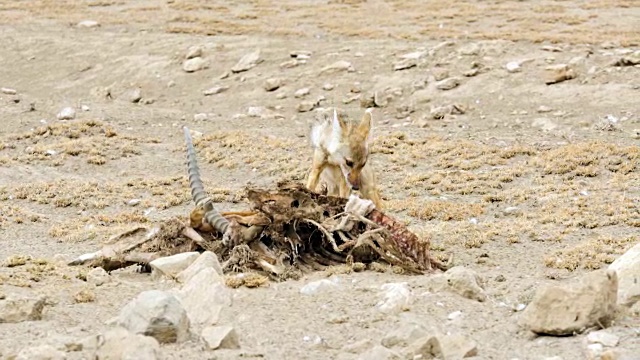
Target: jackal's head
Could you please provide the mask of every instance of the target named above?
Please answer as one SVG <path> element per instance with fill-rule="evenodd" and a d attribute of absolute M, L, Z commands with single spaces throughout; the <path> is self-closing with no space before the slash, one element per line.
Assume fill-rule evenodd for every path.
<path fill-rule="evenodd" d="M 363 168 L 367 162 L 369 155 L 368 141 L 370 134 L 372 119 L 372 109 L 367 109 L 360 122 L 354 123 L 346 121 L 338 117 L 337 111 L 334 108 L 332 123 L 332 130 L 330 139 L 328 149 L 332 162 L 339 165 L 345 178 L 352 189 L 359 190 L 361 183 L 360 175 Z"/>

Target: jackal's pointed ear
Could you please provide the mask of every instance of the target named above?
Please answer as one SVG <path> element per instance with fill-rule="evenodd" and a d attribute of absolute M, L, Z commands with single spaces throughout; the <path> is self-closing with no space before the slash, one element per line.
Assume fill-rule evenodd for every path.
<path fill-rule="evenodd" d="M 357 127 L 357 133 L 363 138 L 368 138 L 370 134 L 373 120 L 372 119 L 372 109 L 370 108 L 366 110 L 364 115 Z"/>
<path fill-rule="evenodd" d="M 332 120 L 332 135 L 336 138 L 340 138 L 346 125 L 343 120 L 341 120 L 338 116 L 337 111 L 338 110 L 334 109 Z"/>

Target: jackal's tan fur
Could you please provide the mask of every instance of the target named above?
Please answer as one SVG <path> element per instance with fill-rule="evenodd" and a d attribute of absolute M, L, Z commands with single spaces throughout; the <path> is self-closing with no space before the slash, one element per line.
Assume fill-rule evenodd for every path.
<path fill-rule="evenodd" d="M 339 117 L 334 108 L 333 116 L 314 125 L 310 133 L 312 148 L 314 149 L 312 167 L 307 183 L 307 188 L 315 192 L 320 181 L 324 181 L 327 187 L 327 195 L 333 196 L 348 197 L 352 190 L 359 190 L 363 198 L 372 200 L 376 207 L 381 210 L 382 204 L 376 184 L 375 175 L 369 160 L 370 153 L 368 143 L 370 136 L 372 121 L 372 109 L 367 109 L 362 119 L 357 123 L 350 122 Z"/>

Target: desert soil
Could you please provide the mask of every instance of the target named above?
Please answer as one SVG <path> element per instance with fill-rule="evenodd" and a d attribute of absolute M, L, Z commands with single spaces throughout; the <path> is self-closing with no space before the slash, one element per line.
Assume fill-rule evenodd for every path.
<path fill-rule="evenodd" d="M 640 240 L 640 67 L 614 65 L 621 58 L 634 56 L 640 45 L 638 1 L 420 1 L 416 0 L 286 1 L 54 1 L 40 0 L 26 2 L 0 0 L 0 260 L 19 254 L 33 258 L 22 266 L 0 266 L 0 295 L 49 296 L 43 320 L 0 325 L 0 357 L 9 358 L 24 348 L 57 341 L 61 337 L 82 338 L 105 331 L 109 319 L 142 290 L 172 288 L 172 282 L 154 281 L 130 268 L 112 272 L 115 282 L 94 288 L 80 278 L 88 269 L 66 266 L 65 261 L 98 249 L 108 237 L 127 227 L 189 214 L 193 206 L 188 190 L 182 125 L 193 130 L 204 182 L 221 210 L 247 209 L 242 190 L 249 184 L 272 188 L 281 179 L 304 181 L 311 159 L 307 136 L 317 109 L 337 106 L 358 119 L 376 91 L 371 159 L 388 214 L 407 221 L 410 230 L 431 241 L 433 255 L 477 271 L 483 279 L 488 300 L 480 303 L 448 292 L 426 292 L 428 277 L 369 271 L 341 275 L 338 290 L 309 295 L 300 294 L 301 285 L 329 276 L 325 271 L 255 289 L 235 288 L 233 306 L 223 314 L 222 322 L 234 325 L 240 337 L 241 350 L 205 351 L 196 337 L 185 343 L 161 346 L 164 358 L 356 359 L 361 354 L 344 351 L 344 346 L 367 339 L 374 344 L 391 331 L 413 321 L 438 326 L 449 333 L 465 335 L 477 343 L 478 359 L 585 359 L 585 336 L 535 337 L 517 326 L 519 304 L 527 304 L 540 285 L 566 281 L 608 264 Z M 381 284 L 405 281 L 413 291 L 414 303 L 400 315 L 385 315 L 376 310 Z M 621 338 L 617 348 L 639 355 L 639 317 L 625 316 L 608 329 Z M 183 70 L 186 54 L 194 47 L 200 47 L 205 64 L 195 73 Z M 261 61 L 246 71 L 231 72 L 238 60 L 259 48 Z M 557 65 L 566 63 L 575 78 L 547 85 Z M 77 301 L 76 293 L 87 289 L 95 294 L 94 302 Z M 75 118 L 61 121 L 57 116 L 67 106 L 75 109 Z M 89 359 L 90 351 L 67 352 L 67 359 Z M 274 91 L 265 90 L 267 79 L 282 84 Z M 295 62 L 292 53 L 311 54 Z M 458 310 L 463 314 L 451 320 L 448 315 Z M 402 61 L 408 69 L 393 70 Z"/>

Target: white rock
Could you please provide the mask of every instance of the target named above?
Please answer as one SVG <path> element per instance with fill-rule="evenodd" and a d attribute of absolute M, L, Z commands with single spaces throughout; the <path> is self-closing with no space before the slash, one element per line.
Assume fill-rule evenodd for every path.
<path fill-rule="evenodd" d="M 116 324 L 123 327 L 136 334 L 144 334 L 153 337 L 161 343 L 167 343 L 182 342 L 188 338 L 190 322 L 186 312 L 179 301 L 174 295 L 158 290 L 149 290 L 141 293 L 122 308 L 118 317 L 116 320 Z"/>
<path fill-rule="evenodd" d="M 214 269 L 221 277 L 223 274 L 222 268 L 219 262 L 219 260 L 216 254 L 210 251 L 206 251 L 201 254 L 198 257 L 191 265 L 184 270 L 179 273 L 176 277 L 177 282 L 186 283 L 194 276 L 203 269 L 210 268 Z"/>
<path fill-rule="evenodd" d="M 170 256 L 159 258 L 150 262 L 149 265 L 154 273 L 155 272 L 159 275 L 164 276 L 171 279 L 175 279 L 178 274 L 179 273 L 189 267 L 201 254 L 197 252 L 185 252 Z"/>
<path fill-rule="evenodd" d="M 75 118 L 76 112 L 74 108 L 70 107 L 64 107 L 57 115 L 58 120 L 70 120 Z"/>
<path fill-rule="evenodd" d="M 260 49 L 253 50 L 254 51 L 243 56 L 236 65 L 233 66 L 231 70 L 233 73 L 237 73 L 250 70 L 251 69 L 263 61 L 260 56 L 261 54 Z"/>
<path fill-rule="evenodd" d="M 135 206 L 139 205 L 141 201 L 141 199 L 132 199 L 127 202 L 127 205 L 132 206 L 132 207 Z"/>
<path fill-rule="evenodd" d="M 27 321 L 34 321 L 42 319 L 42 314 L 45 304 L 45 297 L 21 298 L 7 298 L 0 300 L 0 324 L 5 323 L 17 323 Z"/>
<path fill-rule="evenodd" d="M 202 330 L 201 337 L 208 350 L 225 349 L 238 349 L 240 346 L 237 333 L 232 326 L 209 326 Z"/>
<path fill-rule="evenodd" d="M 17 93 L 17 91 L 15 89 L 3 87 L 4 88 L 0 88 L 0 92 L 7 95 L 16 95 Z"/>
<path fill-rule="evenodd" d="M 506 70 L 511 73 L 520 72 L 521 70 L 521 66 L 520 62 L 514 61 L 510 61 L 512 62 L 508 62 L 505 66 Z"/>
<path fill-rule="evenodd" d="M 203 53 L 203 49 L 202 46 L 198 45 L 194 45 L 189 47 L 185 56 L 185 59 L 191 59 L 197 57 L 202 57 Z"/>
<path fill-rule="evenodd" d="M 192 324 L 206 326 L 214 325 L 218 323 L 220 315 L 223 309 L 232 306 L 232 296 L 229 288 L 224 285 L 224 279 L 212 268 L 205 268 L 200 271 L 191 278 L 178 292 L 178 298 L 186 310 Z"/>
<path fill-rule="evenodd" d="M 460 310 L 452 312 L 447 316 L 448 321 L 449 320 L 454 320 L 458 318 L 462 315 L 462 311 L 458 311 Z"/>
<path fill-rule="evenodd" d="M 219 94 L 228 90 L 230 88 L 227 86 L 219 85 L 221 86 L 215 86 L 208 89 L 203 92 L 203 93 L 205 96 L 209 96 Z"/>
<path fill-rule="evenodd" d="M 324 67 L 320 70 L 320 74 L 328 74 L 345 71 L 351 72 L 355 71 L 355 70 L 353 66 L 349 61 L 341 60 Z"/>
<path fill-rule="evenodd" d="M 412 303 L 413 299 L 411 290 L 406 282 L 400 283 L 389 283 L 381 285 L 381 289 L 383 292 L 383 300 L 382 300 L 376 304 L 376 308 L 380 311 L 384 313 L 392 314 L 407 310 Z"/>
<path fill-rule="evenodd" d="M 33 347 L 28 347 L 21 350 L 14 359 L 17 360 L 64 360 L 67 358 L 65 353 L 56 349 L 51 345 L 41 345 Z"/>
<path fill-rule="evenodd" d="M 110 275 L 101 267 L 96 267 L 87 273 L 86 278 L 88 283 L 92 284 L 96 286 L 100 286 L 111 281 L 112 279 Z"/>
<path fill-rule="evenodd" d="M 208 120 L 208 114 L 204 113 L 197 113 L 199 114 L 194 114 L 193 118 L 195 122 L 196 121 L 204 121 Z"/>
<path fill-rule="evenodd" d="M 81 110 L 86 112 L 89 111 L 90 111 L 90 107 L 86 105 L 82 105 L 81 108 Z"/>
<path fill-rule="evenodd" d="M 295 91 L 294 96 L 296 98 L 301 98 L 307 95 L 309 95 L 310 91 L 310 89 L 308 88 L 302 88 Z"/>
<path fill-rule="evenodd" d="M 184 61 L 182 67 L 183 71 L 190 73 L 208 68 L 209 65 L 207 60 L 206 60 L 201 57 L 193 57 L 195 58 L 188 59 Z"/>
<path fill-rule="evenodd" d="M 330 290 L 334 290 L 338 288 L 339 279 L 335 277 L 331 279 L 323 279 L 311 282 L 301 287 L 300 293 L 306 295 L 311 295 Z"/>
<path fill-rule="evenodd" d="M 84 20 L 82 21 L 78 22 L 76 26 L 79 28 L 93 28 L 98 27 L 100 26 L 99 22 L 98 22 L 94 20 Z"/>
<path fill-rule="evenodd" d="M 607 331 L 603 330 L 600 330 L 591 332 L 587 335 L 587 341 L 590 343 L 598 343 L 604 346 L 609 347 L 616 347 L 619 342 L 619 337 Z"/>
<path fill-rule="evenodd" d="M 96 348 L 94 351 L 92 359 L 101 360 L 155 360 L 161 358 L 160 346 L 158 341 L 152 337 L 133 333 L 119 327 L 117 327 L 95 337 Z"/>
<path fill-rule="evenodd" d="M 631 248 L 609 265 L 609 269 L 616 271 L 618 278 L 618 286 L 617 303 L 629 307 L 640 300 L 640 243 Z"/>

